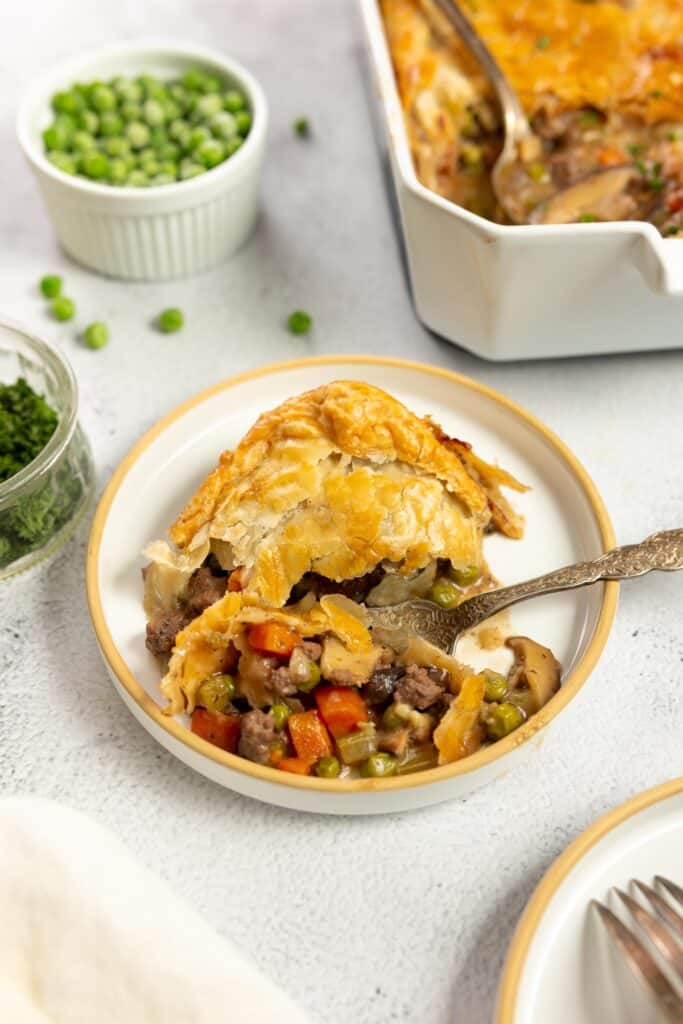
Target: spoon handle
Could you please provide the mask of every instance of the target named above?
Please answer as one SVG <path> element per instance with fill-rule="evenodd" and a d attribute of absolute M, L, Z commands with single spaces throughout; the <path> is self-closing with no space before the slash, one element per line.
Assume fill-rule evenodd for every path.
<path fill-rule="evenodd" d="M 467 47 L 479 63 L 484 73 L 494 87 L 501 106 L 505 123 L 506 142 L 517 143 L 522 136 L 529 133 L 527 118 L 516 93 L 482 38 L 473 27 L 457 3 L 452 0 L 434 0 L 435 4 L 454 27 Z"/>
<path fill-rule="evenodd" d="M 670 571 L 683 569 L 683 529 L 674 529 L 653 534 L 641 543 L 614 548 L 593 561 L 577 563 L 530 580 L 478 595 L 465 602 L 456 609 L 454 615 L 462 615 L 465 621 L 459 626 L 462 630 L 517 602 L 540 595 L 580 587 L 602 580 L 623 580 L 637 577 L 654 570 Z"/>

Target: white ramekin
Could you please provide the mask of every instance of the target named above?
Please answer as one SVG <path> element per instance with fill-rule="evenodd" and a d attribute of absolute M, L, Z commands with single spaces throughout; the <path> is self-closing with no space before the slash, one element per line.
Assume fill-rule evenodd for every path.
<path fill-rule="evenodd" d="M 65 63 L 40 78 L 27 92 L 17 115 L 18 139 L 35 175 L 62 247 L 76 261 L 96 271 L 119 278 L 145 280 L 173 278 L 207 269 L 232 255 L 249 236 L 258 214 L 261 170 L 267 129 L 267 104 L 261 87 L 244 67 L 216 52 L 200 47 L 161 44 L 114 47 Z M 45 156 L 41 134 L 51 119 L 50 99 L 55 92 L 80 81 L 146 73 L 164 77 L 175 76 L 195 65 L 219 74 L 244 92 L 254 121 L 245 142 L 233 156 L 207 173 L 184 182 L 140 189 L 103 185 L 59 171 Z"/>
<path fill-rule="evenodd" d="M 489 360 L 534 359 L 681 347 L 680 321 L 683 310 L 683 240 L 662 238 L 653 224 L 638 221 L 588 224 L 506 226 L 489 222 L 427 189 L 416 176 L 378 0 L 358 0 L 362 17 L 403 234 L 415 311 L 427 328 Z"/>

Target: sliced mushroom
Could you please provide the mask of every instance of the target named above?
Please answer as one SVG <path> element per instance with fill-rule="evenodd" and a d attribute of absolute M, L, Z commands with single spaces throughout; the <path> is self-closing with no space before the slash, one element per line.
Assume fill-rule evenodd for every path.
<path fill-rule="evenodd" d="M 509 690 L 527 690 L 529 695 L 524 708 L 531 714 L 535 713 L 548 702 L 560 686 L 561 666 L 549 649 L 526 637 L 520 636 L 507 638 L 506 644 L 514 653 L 515 661 L 508 675 Z"/>
<path fill-rule="evenodd" d="M 558 192 L 549 199 L 539 204 L 533 211 L 529 218 L 531 224 L 564 224 L 578 221 L 582 215 L 590 214 L 601 220 L 613 220 L 626 219 L 633 214 L 629 210 L 625 219 L 623 205 L 633 205 L 627 194 L 628 186 L 639 177 L 637 170 L 631 165 L 624 165 L 589 174 L 574 184 Z"/>

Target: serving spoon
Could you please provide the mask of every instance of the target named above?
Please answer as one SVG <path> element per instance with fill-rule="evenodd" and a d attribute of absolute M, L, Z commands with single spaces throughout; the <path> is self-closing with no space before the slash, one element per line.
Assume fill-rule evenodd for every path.
<path fill-rule="evenodd" d="M 451 653 L 460 635 L 505 608 L 532 597 L 575 588 L 606 580 L 625 580 L 643 575 L 653 570 L 675 571 L 683 568 L 683 528 L 655 533 L 640 543 L 614 548 L 593 561 L 577 563 L 533 579 L 479 594 L 466 600 L 453 609 L 447 610 L 428 600 L 411 600 L 392 605 L 367 608 L 371 627 L 399 631 L 420 636 L 444 650 Z"/>
<path fill-rule="evenodd" d="M 629 184 L 634 175 L 633 165 L 628 163 L 588 173 L 578 181 L 553 193 L 549 199 L 540 201 L 530 212 L 519 202 L 515 202 L 514 192 L 507 188 L 508 181 L 520 165 L 536 160 L 542 151 L 542 143 L 532 128 L 514 88 L 484 41 L 455 0 L 434 0 L 435 5 L 449 21 L 479 64 L 493 87 L 500 105 L 504 127 L 504 146 L 491 172 L 491 183 L 497 200 L 511 222 L 515 224 L 568 223 L 578 219 L 581 213 L 597 204 L 608 203 Z"/>

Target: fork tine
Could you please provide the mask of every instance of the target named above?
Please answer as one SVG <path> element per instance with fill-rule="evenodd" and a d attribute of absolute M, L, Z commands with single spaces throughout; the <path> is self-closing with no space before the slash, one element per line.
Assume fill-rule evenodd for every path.
<path fill-rule="evenodd" d="M 683 1018 L 683 1000 L 678 995 L 652 956 L 641 943 L 610 909 L 596 900 L 592 900 L 591 904 L 598 912 L 609 934 L 623 954 L 633 973 L 643 982 L 654 998 L 658 1006 L 666 1015 L 672 1024 L 679 1024 Z"/>
<path fill-rule="evenodd" d="M 659 951 L 667 964 L 673 967 L 680 979 L 683 980 L 683 950 L 665 927 L 647 910 L 639 903 L 626 893 L 615 886 L 612 891 L 616 893 L 630 912 L 632 916 L 648 938 Z"/>
<path fill-rule="evenodd" d="M 661 876 L 655 876 L 654 881 L 666 890 L 673 899 L 683 906 L 683 889 L 672 881 Z"/>
<path fill-rule="evenodd" d="M 632 884 L 645 896 L 662 919 L 674 933 L 683 941 L 683 917 L 664 899 L 651 887 L 644 883 L 638 880 L 633 880 Z"/>

